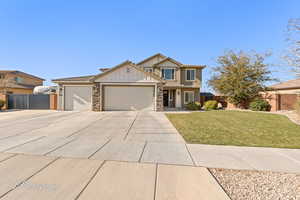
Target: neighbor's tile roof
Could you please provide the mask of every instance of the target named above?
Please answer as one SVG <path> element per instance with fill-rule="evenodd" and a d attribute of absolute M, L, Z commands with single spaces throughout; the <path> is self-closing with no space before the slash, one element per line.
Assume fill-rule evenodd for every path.
<path fill-rule="evenodd" d="M 76 82 L 80 81 L 87 82 L 94 77 L 96 76 L 94 75 L 90 75 L 86 76 L 82 76 L 74 77 L 62 78 L 54 79 L 51 81 L 56 82 L 65 82 L 63 81 L 70 82 Z"/>
<path fill-rule="evenodd" d="M 271 86 L 270 87 L 270 88 L 277 89 L 296 89 L 300 88 L 300 78 L 298 79 L 291 80 L 277 84 L 275 84 Z"/>
<path fill-rule="evenodd" d="M 26 76 L 33 77 L 31 78 L 39 79 L 43 81 L 45 81 L 45 79 L 32 75 L 21 71 L 15 70 L 0 70 L 0 73 L 3 73 L 8 74 L 6 73 L 20 74 Z"/>

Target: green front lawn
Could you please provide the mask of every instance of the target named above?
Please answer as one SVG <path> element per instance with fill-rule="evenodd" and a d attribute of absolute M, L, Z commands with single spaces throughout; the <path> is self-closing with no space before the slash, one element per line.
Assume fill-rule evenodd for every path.
<path fill-rule="evenodd" d="M 196 112 L 188 114 L 166 114 L 169 119 L 188 143 L 210 144 L 221 145 L 252 146 L 287 148 L 300 148 L 300 126 L 293 123 L 286 117 L 281 115 L 255 112 L 237 111 L 208 111 L 206 112 Z"/>

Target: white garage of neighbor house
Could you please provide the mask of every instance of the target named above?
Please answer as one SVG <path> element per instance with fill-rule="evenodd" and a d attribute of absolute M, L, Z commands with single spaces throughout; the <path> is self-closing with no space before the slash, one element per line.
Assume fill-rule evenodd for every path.
<path fill-rule="evenodd" d="M 152 110 L 159 111 L 163 109 L 162 100 L 163 97 L 162 86 L 164 82 L 161 78 L 153 74 L 144 71 L 133 63 L 129 61 L 126 61 L 118 65 L 97 75 L 56 79 L 51 80 L 59 85 L 58 95 L 58 110 L 76 110 L 80 111 L 87 110 L 101 111 L 120 110 Z"/>

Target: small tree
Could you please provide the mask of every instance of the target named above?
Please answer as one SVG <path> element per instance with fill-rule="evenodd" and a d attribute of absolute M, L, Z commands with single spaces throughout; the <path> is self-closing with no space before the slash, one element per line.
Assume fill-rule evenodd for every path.
<path fill-rule="evenodd" d="M 293 71 L 300 77 L 300 18 L 296 18 L 294 19 L 290 19 L 288 23 L 288 34 L 287 39 L 288 45 L 288 49 L 285 56 L 284 57 L 288 64 L 293 67 Z"/>
<path fill-rule="evenodd" d="M 209 82 L 210 86 L 212 86 L 214 90 L 222 94 L 227 97 L 228 101 L 238 107 L 243 108 L 247 107 L 249 103 L 254 99 L 258 97 L 260 92 L 266 90 L 265 82 L 273 80 L 270 76 L 271 73 L 268 69 L 268 65 L 264 63 L 265 58 L 271 54 L 262 55 L 257 53 L 249 54 L 245 53 L 241 51 L 237 53 L 231 50 L 225 53 L 225 55 L 218 57 L 217 62 L 219 66 L 213 68 L 214 74 Z"/>

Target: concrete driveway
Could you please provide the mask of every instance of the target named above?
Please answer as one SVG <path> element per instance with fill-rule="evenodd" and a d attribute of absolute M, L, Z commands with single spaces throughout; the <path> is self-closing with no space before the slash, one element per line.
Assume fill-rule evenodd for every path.
<path fill-rule="evenodd" d="M 0 152 L 61 157 L 94 159 L 103 161 L 108 160 L 182 165 L 212 167 L 217 168 L 269 170 L 283 172 L 300 172 L 300 150 L 265 148 L 220 146 L 193 144 L 186 144 L 181 136 L 162 112 L 75 112 L 43 111 L 28 111 L 5 112 L 0 114 Z M 281 160 L 280 164 L 277 160 Z"/>
<path fill-rule="evenodd" d="M 170 199 L 230 199 L 206 168 L 187 166 L 194 164 L 188 152 L 187 147 L 183 139 L 172 125 L 162 113 L 148 112 L 69 112 L 47 111 L 18 111 L 16 112 L 0 113 L 0 199 L 28 199 L 32 200 L 47 199 L 100 199 L 126 199 L 130 200 L 151 199 L 165 200 Z"/>
<path fill-rule="evenodd" d="M 287 149 L 257 148 L 186 144 L 181 136 L 162 112 L 70 112 L 48 111 L 27 111 L 5 112 L 0 113 L 0 199 L 93 199 L 100 196 L 104 199 L 171 199 L 228 199 L 226 194 L 205 167 L 240 169 L 265 170 L 300 173 L 300 151 Z"/>
<path fill-rule="evenodd" d="M 11 113 L 5 113 L 0 127 L 0 152 L 67 157 L 82 158 L 87 158 L 101 160 L 109 160 L 160 163 L 170 164 L 193 165 L 192 160 L 187 150 L 186 145 L 182 137 L 168 120 L 163 113 L 151 112 L 75 112 L 40 111 L 41 113 L 34 111 L 15 112 L 16 119 L 11 118 Z"/>

